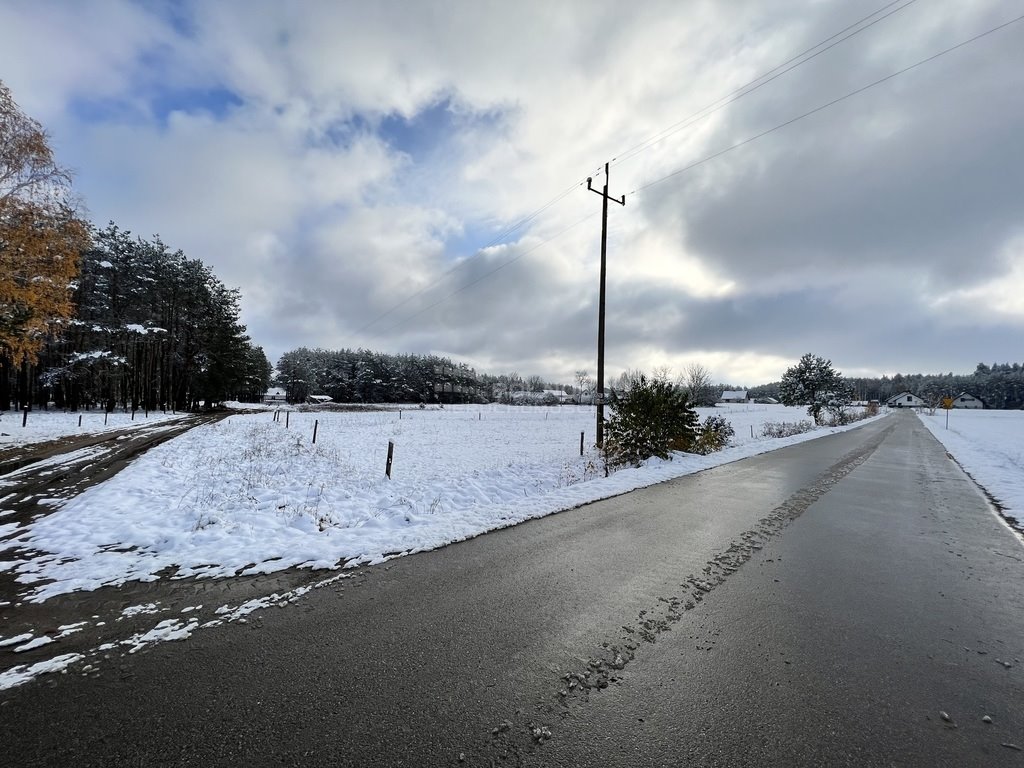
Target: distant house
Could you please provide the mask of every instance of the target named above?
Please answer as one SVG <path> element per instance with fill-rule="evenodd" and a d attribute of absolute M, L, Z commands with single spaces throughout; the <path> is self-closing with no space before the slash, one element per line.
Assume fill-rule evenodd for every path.
<path fill-rule="evenodd" d="M 572 397 L 572 401 L 578 404 L 585 405 L 593 405 L 595 402 L 595 393 L 588 389 L 582 389 Z"/>
<path fill-rule="evenodd" d="M 572 397 L 563 390 L 544 390 L 544 400 L 550 402 L 557 401 L 559 405 L 572 401 Z"/>
<path fill-rule="evenodd" d="M 886 405 L 891 408 L 899 408 L 908 407 L 913 408 L 922 407 L 926 404 L 923 399 L 908 391 L 905 391 L 891 397 L 886 401 Z"/>
<path fill-rule="evenodd" d="M 761 404 L 779 404 L 779 400 L 775 398 L 769 396 L 765 396 L 754 399 L 754 403 Z"/>
<path fill-rule="evenodd" d="M 334 400 L 330 396 L 324 395 L 308 395 L 305 401 L 309 404 L 322 404 L 331 402 Z"/>
<path fill-rule="evenodd" d="M 285 404 L 287 400 L 285 389 L 280 387 L 271 387 L 265 393 L 262 402 L 269 405 L 278 404 Z"/>
<path fill-rule="evenodd" d="M 567 393 L 562 390 L 543 390 L 538 392 L 528 391 L 519 391 L 512 393 L 512 401 L 518 403 L 526 403 L 542 405 L 551 404 L 563 404 L 567 402 L 572 402 L 572 397 Z"/>
<path fill-rule="evenodd" d="M 961 409 L 983 409 L 985 405 L 983 400 L 967 392 L 962 392 L 954 398 L 953 408 Z"/>
<path fill-rule="evenodd" d="M 726 403 L 745 403 L 749 402 L 747 390 L 727 390 L 722 392 L 719 402 Z"/>

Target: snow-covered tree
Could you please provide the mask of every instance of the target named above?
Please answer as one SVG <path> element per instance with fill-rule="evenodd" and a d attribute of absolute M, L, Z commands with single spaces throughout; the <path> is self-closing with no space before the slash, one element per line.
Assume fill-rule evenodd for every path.
<path fill-rule="evenodd" d="M 788 369 L 782 379 L 779 389 L 781 402 L 786 405 L 807 405 L 809 414 L 817 424 L 822 424 L 822 414 L 826 409 L 831 410 L 838 414 L 851 400 L 850 390 L 840 373 L 833 369 L 831 361 L 809 353 L 802 356 L 798 364 Z"/>
<path fill-rule="evenodd" d="M 667 459 L 671 451 L 692 451 L 698 431 L 697 413 L 690 407 L 685 393 L 664 378 L 648 379 L 644 373 L 633 372 L 628 389 L 612 391 L 611 414 L 606 427 L 606 447 L 610 462 L 638 465 L 652 456 Z"/>

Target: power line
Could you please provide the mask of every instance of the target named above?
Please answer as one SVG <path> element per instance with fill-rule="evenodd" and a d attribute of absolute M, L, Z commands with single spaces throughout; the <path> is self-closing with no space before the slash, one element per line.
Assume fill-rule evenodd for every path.
<path fill-rule="evenodd" d="M 1024 14 L 941 51 L 826 103 L 735 144 L 721 150 L 634 189 L 629 195 L 635 194 L 699 166 L 723 155 L 806 118 L 892 79 L 1012 25 L 1024 21 Z"/>
<path fill-rule="evenodd" d="M 657 143 L 762 87 L 866 29 L 913 4 L 916 0 L 893 0 L 882 7 L 769 70 L 683 120 L 670 126 L 612 159 L 611 164 L 616 165 L 641 153 Z M 439 284 L 446 278 L 472 261 L 483 251 L 503 241 L 566 197 L 585 182 L 581 180 L 568 187 L 549 201 L 497 235 L 467 258 L 450 268 L 433 281 L 407 296 L 357 329 L 356 334 L 362 333 Z M 863 26 L 864 22 L 901 3 L 905 3 Z M 855 30 L 841 39 L 836 38 L 851 30 Z M 782 71 L 777 71 L 790 64 L 794 65 Z M 384 332 L 376 332 L 372 336 L 379 336 Z M 821 48 L 811 56 L 806 55 Z M 594 173 L 600 172 L 600 166 Z"/>
<path fill-rule="evenodd" d="M 627 195 L 633 195 L 667 180 L 797 122 L 901 75 L 997 32 L 1016 23 L 1024 21 L 1024 15 L 1017 17 L 941 51 L 795 117 L 751 137 L 712 154 L 634 189 Z M 375 335 L 383 335 L 403 325 L 409 321 L 436 307 L 458 294 L 474 286 L 513 263 L 553 241 L 565 233 L 597 215 L 596 212 L 582 218 L 543 241 L 519 254 L 418 311 L 410 315 Z"/>
<path fill-rule="evenodd" d="M 863 26 L 864 22 L 905 0 L 893 0 L 893 1 L 813 46 L 771 69 L 680 121 L 659 132 L 620 154 L 615 165 L 619 164 L 640 154 L 655 144 L 704 119 L 802 65 L 909 6 L 917 0 L 911 0 Z M 856 27 L 861 27 L 838 40 L 834 39 Z M 809 56 L 806 55 L 819 48 L 821 49 Z M 820 47 L 831 41 L 835 41 L 825 47 Z"/>

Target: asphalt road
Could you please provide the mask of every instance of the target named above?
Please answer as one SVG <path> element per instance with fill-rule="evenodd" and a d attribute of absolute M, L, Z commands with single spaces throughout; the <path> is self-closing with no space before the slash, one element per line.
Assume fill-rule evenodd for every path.
<path fill-rule="evenodd" d="M 357 573 L 288 605 L 131 656 L 110 655 L 86 676 L 76 668 L 0 693 L 0 744 L 11 765 L 218 766 L 222 765 L 425 766 L 435 765 L 610 766 L 743 765 L 1024 765 L 1024 733 L 1024 594 L 1024 547 L 914 416 L 908 412 L 853 430 L 743 461 Z"/>

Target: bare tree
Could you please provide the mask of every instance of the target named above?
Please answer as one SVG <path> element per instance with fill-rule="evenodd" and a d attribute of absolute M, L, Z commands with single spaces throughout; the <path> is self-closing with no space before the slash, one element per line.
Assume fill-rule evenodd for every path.
<path fill-rule="evenodd" d="M 691 404 L 695 406 L 708 407 L 713 406 L 717 400 L 716 394 L 712 386 L 711 374 L 709 369 L 698 363 L 690 363 L 679 377 L 678 382 L 686 391 Z"/>
<path fill-rule="evenodd" d="M 655 381 L 669 382 L 672 376 L 672 370 L 670 366 L 666 365 L 661 365 L 654 368 L 652 372 L 651 379 Z"/>
<path fill-rule="evenodd" d="M 580 393 L 591 390 L 593 386 L 593 380 L 589 373 L 589 371 L 585 369 L 580 369 L 575 371 L 574 378 L 578 392 Z"/>
<path fill-rule="evenodd" d="M 537 393 L 543 392 L 545 388 L 545 381 L 538 375 L 531 375 L 526 378 L 525 384 L 527 391 Z"/>

